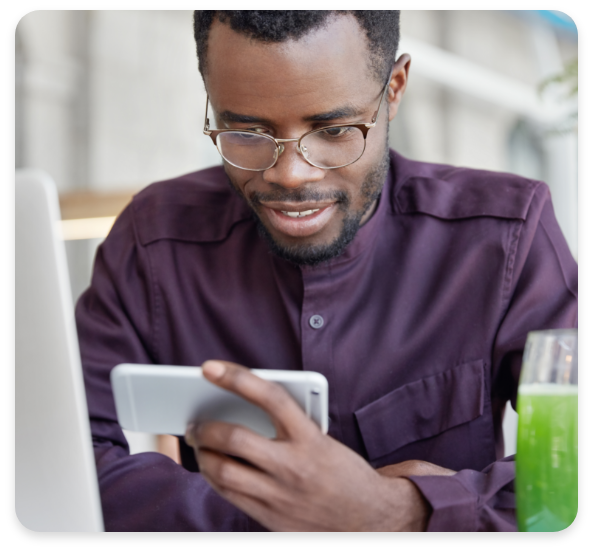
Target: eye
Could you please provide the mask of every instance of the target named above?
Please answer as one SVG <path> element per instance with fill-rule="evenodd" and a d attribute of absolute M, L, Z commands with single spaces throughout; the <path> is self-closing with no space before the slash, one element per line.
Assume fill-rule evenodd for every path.
<path fill-rule="evenodd" d="M 335 127 L 333 128 L 321 129 L 319 132 L 323 135 L 328 138 L 340 138 L 344 137 L 351 132 L 351 127 Z"/>
<path fill-rule="evenodd" d="M 236 132 L 237 136 L 240 135 L 242 141 L 245 142 L 249 141 L 254 142 L 261 141 L 261 138 L 257 135 L 264 135 L 269 136 L 270 134 L 268 130 L 262 127 L 257 127 L 253 128 L 244 129 L 252 132 L 242 132 L 238 130 Z"/>
<path fill-rule="evenodd" d="M 268 133 L 270 132 L 266 129 L 262 127 L 254 127 L 256 128 L 252 128 L 246 129 L 252 131 L 262 134 L 264 134 Z"/>

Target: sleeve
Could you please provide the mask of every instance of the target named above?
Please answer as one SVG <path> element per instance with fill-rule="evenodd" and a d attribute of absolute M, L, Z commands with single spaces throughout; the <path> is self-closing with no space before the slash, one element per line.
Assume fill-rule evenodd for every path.
<path fill-rule="evenodd" d="M 577 267 L 555 218 L 547 185 L 541 183 L 536 188 L 525 221 L 513 221 L 509 234 L 506 276 L 502 285 L 502 320 L 498 328 L 492 353 L 492 403 L 499 405 L 500 417 L 493 422 L 499 432 L 504 403 L 509 400 L 515 409 L 524 344 L 528 332 L 540 329 L 567 328 L 577 327 Z M 410 476 L 432 508 L 427 531 L 516 531 L 514 483 L 515 465 L 513 456 L 492 463 L 482 471 L 462 470 L 453 476 Z"/>
<path fill-rule="evenodd" d="M 119 363 L 158 363 L 158 349 L 154 340 L 155 313 L 159 307 L 152 289 L 150 259 L 135 237 L 132 209 L 130 205 L 119 217 L 109 235 L 97 252 L 91 285 L 77 303 L 76 318 L 105 528 L 109 531 L 230 531 L 263 530 L 260 526 L 214 492 L 199 473 L 191 473 L 166 456 L 156 453 L 130 454 L 123 432 L 118 424 L 109 377 L 111 369 Z"/>

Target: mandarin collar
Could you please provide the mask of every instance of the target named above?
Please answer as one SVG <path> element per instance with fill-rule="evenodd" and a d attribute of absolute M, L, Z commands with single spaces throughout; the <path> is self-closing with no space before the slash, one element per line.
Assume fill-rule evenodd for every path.
<path fill-rule="evenodd" d="M 389 208 L 392 184 L 394 176 L 393 165 L 391 162 L 388 172 L 378 200 L 378 204 L 374 213 L 370 219 L 359 229 L 354 239 L 340 256 L 314 267 L 306 266 L 301 266 L 301 271 L 305 273 L 317 271 L 323 271 L 329 268 L 334 267 L 351 262 L 360 257 L 362 253 L 369 252 L 374 246 L 379 229 L 383 226 L 383 222 Z"/>

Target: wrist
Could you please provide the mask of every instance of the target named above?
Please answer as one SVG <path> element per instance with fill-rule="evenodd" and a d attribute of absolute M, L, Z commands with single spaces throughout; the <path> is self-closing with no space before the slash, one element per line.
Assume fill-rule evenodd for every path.
<path fill-rule="evenodd" d="M 415 532 L 425 531 L 427 526 L 432 509 L 428 502 L 414 483 L 405 477 L 400 477 L 392 478 L 382 477 L 383 481 L 383 495 L 386 503 L 384 507 L 392 515 L 388 515 L 383 518 L 387 521 L 389 526 L 379 530 L 386 531 Z"/>

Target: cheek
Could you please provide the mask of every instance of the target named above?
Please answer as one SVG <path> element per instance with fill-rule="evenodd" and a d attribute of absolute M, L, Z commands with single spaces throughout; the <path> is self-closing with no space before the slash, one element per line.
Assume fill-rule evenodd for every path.
<path fill-rule="evenodd" d="M 385 148 L 388 148 L 388 137 L 389 123 L 386 115 L 377 122 L 377 126 L 369 130 L 367 135 L 365 153 L 363 154 L 363 158 L 367 156 L 376 160 L 381 159 L 384 154 Z"/>
<path fill-rule="evenodd" d="M 246 171 L 237 168 L 232 166 L 225 162 L 224 167 L 226 173 L 230 180 L 232 185 L 242 196 L 247 197 L 249 188 L 249 184 L 253 179 L 253 175 Z"/>
<path fill-rule="evenodd" d="M 362 183 L 368 174 L 381 164 L 388 148 L 386 123 L 380 122 L 377 127 L 370 129 L 367 135 L 365 149 L 363 154 L 360 159 L 353 164 L 344 169 L 349 169 L 348 178 L 353 182 Z"/>
<path fill-rule="evenodd" d="M 357 163 L 361 163 L 361 167 L 365 175 L 383 164 L 386 155 L 389 147 L 388 140 L 387 123 L 382 123 L 381 125 L 369 130 L 367 137 L 367 142 L 364 154 Z"/>

